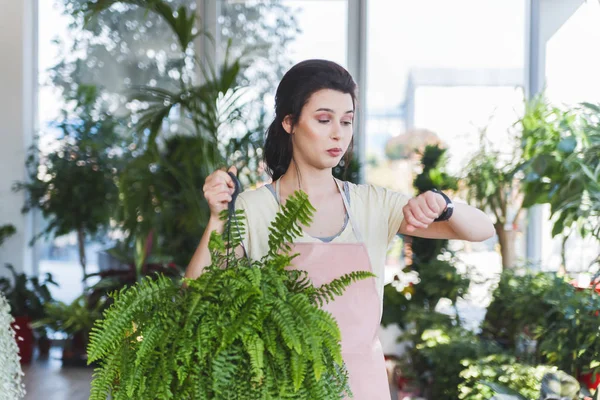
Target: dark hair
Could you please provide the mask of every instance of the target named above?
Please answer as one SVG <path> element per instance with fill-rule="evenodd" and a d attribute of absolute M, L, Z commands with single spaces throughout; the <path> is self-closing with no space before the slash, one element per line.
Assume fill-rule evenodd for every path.
<path fill-rule="evenodd" d="M 290 114 L 294 126 L 298 122 L 303 106 L 308 102 L 311 95 L 322 89 L 330 89 L 351 95 L 354 108 L 356 108 L 356 98 L 357 86 L 349 72 L 341 66 L 333 62 L 325 60 L 314 59 L 301 62 L 293 66 L 284 76 L 278 86 L 275 98 L 275 118 L 267 130 L 264 148 L 264 158 L 268 172 L 274 181 L 279 179 L 287 170 L 292 160 L 293 149 L 291 135 L 286 132 L 282 125 L 284 118 Z M 345 165 L 349 165 L 350 162 L 353 140 L 346 154 Z"/>

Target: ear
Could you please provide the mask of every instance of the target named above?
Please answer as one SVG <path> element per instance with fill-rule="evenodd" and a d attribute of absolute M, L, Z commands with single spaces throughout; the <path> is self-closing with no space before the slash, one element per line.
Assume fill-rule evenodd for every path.
<path fill-rule="evenodd" d="M 289 134 L 291 134 L 293 133 L 292 128 L 293 130 L 293 120 L 291 115 L 287 115 L 283 120 L 282 122 L 282 126 L 285 131 Z"/>

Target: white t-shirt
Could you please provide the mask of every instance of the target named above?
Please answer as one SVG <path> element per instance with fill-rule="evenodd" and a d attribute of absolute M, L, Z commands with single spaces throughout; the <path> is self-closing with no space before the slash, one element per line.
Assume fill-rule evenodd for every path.
<path fill-rule="evenodd" d="M 402 208 L 410 198 L 406 195 L 384 188 L 372 185 L 348 183 L 350 210 L 354 223 L 360 231 L 362 238 L 366 245 L 373 271 L 377 276 L 376 280 L 377 288 L 381 301 L 383 301 L 384 271 L 388 246 L 398 231 L 403 218 Z M 246 219 L 246 232 L 244 245 L 249 257 L 256 260 L 260 259 L 268 253 L 268 243 L 269 227 L 279 209 L 278 201 L 268 187 L 264 186 L 254 190 L 247 190 L 239 195 L 236 202 L 236 208 L 244 210 Z M 353 231 L 352 224 L 347 223 L 342 232 L 330 242 L 347 243 L 357 241 Z M 301 237 L 296 238 L 295 242 L 319 242 L 319 239 L 304 233 Z"/>

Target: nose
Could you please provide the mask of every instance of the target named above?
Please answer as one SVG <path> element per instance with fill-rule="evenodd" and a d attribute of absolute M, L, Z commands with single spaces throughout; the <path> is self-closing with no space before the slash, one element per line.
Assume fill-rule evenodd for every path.
<path fill-rule="evenodd" d="M 338 122 L 333 124 L 332 123 L 332 127 L 331 138 L 337 141 L 341 139 L 342 133 L 342 128 L 340 123 Z"/>

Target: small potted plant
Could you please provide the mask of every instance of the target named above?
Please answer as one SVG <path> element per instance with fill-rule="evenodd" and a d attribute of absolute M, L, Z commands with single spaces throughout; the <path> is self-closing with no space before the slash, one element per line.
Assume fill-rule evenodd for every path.
<path fill-rule="evenodd" d="M 5 266 L 12 274 L 12 281 L 7 278 L 0 278 L 0 292 L 4 293 L 11 307 L 15 321 L 14 325 L 19 326 L 19 335 L 24 339 L 19 344 L 22 363 L 30 363 L 34 348 L 34 344 L 36 340 L 40 350 L 40 356 L 47 356 L 49 351 L 50 343 L 44 325 L 33 330 L 32 323 L 45 317 L 44 305 L 53 301 L 48 285 L 57 285 L 53 279 L 51 274 L 47 273 L 44 279 L 41 283 L 38 277 L 29 277 L 24 273 L 17 273 L 12 265 L 8 264 Z"/>
<path fill-rule="evenodd" d="M 53 281 L 51 273 L 46 275 L 44 281 L 40 283 L 38 277 L 28 277 L 23 273 L 17 274 L 12 265 L 7 264 L 6 267 L 12 274 L 12 281 L 7 278 L 0 278 L 0 290 L 5 296 L 12 309 L 12 314 L 15 318 L 13 325 L 19 328 L 19 336 L 24 339 L 19 342 L 19 346 L 22 363 L 29 363 L 33 354 L 34 332 L 30 327 L 30 323 L 44 316 L 43 304 L 53 301 L 48 286 L 50 284 L 57 284 Z M 47 356 L 50 345 L 44 326 L 35 331 L 40 352 L 41 357 Z M 8 238 L 16 232 L 15 227 L 9 224 L 0 226 L 0 245 Z"/>
<path fill-rule="evenodd" d="M 85 278 L 87 269 L 87 257 L 84 244 L 90 239 L 103 236 L 109 228 L 111 218 L 118 200 L 118 190 L 115 181 L 121 166 L 120 152 L 124 145 L 121 133 L 123 128 L 120 120 L 103 109 L 100 94 L 95 86 L 80 85 L 76 91 L 65 98 L 66 103 L 73 107 L 63 110 L 62 118 L 56 124 L 60 131 L 55 138 L 56 150 L 48 153 L 42 151 L 37 140 L 29 149 L 26 161 L 27 180 L 14 183 L 12 191 L 25 193 L 25 203 L 22 208 L 23 214 L 38 209 L 47 223 L 45 229 L 34 237 L 32 243 L 40 237 L 54 238 L 73 233 L 77 236 L 79 261 Z"/>
<path fill-rule="evenodd" d="M 64 366 L 87 366 L 87 353 L 86 349 L 89 342 L 89 335 L 92 327 L 96 321 L 102 317 L 102 310 L 104 306 L 104 299 L 102 298 L 92 304 L 87 294 L 82 294 L 69 305 L 59 301 L 45 304 L 45 317 L 36 321 L 31 325 L 35 328 L 47 327 L 55 331 L 67 334 L 68 338 L 64 343 L 62 361 Z"/>

